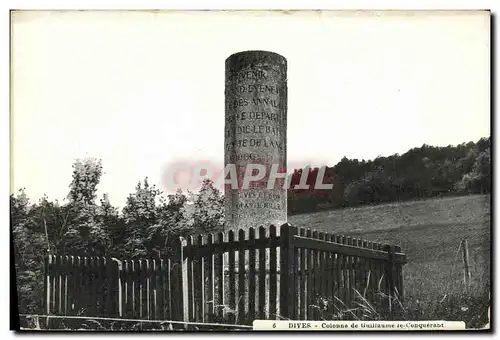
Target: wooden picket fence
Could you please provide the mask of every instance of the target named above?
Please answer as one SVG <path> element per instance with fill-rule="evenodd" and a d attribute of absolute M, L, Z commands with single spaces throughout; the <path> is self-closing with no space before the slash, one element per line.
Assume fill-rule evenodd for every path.
<path fill-rule="evenodd" d="M 181 266 L 181 261 L 174 262 L 175 256 L 170 256 L 164 259 L 127 260 L 121 261 L 115 258 L 66 256 L 49 255 L 45 261 L 45 277 L 44 288 L 45 292 L 43 304 L 46 315 L 52 315 L 114 317 L 151 320 L 182 320 L 182 285 L 178 284 Z M 181 315 L 175 315 L 176 311 L 181 311 Z"/>
<path fill-rule="evenodd" d="M 130 260 L 123 261 L 97 257 L 49 256 L 46 262 L 46 288 L 45 312 L 49 315 L 79 315 L 117 317 L 128 319 L 159 320 L 175 320 L 193 322 L 240 324 L 251 324 L 254 319 L 271 319 L 314 320 L 335 315 L 340 318 L 363 317 L 358 307 L 360 299 L 380 308 L 390 317 L 394 298 L 403 299 L 402 267 L 407 259 L 399 247 L 307 229 L 301 229 L 285 224 L 278 229 L 274 226 L 196 236 L 176 239 L 169 247 L 168 255 L 160 259 Z M 340 310 L 349 311 L 339 316 Z"/>

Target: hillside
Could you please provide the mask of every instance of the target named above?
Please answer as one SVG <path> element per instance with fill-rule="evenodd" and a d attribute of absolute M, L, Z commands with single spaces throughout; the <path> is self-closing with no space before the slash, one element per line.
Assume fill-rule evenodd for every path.
<path fill-rule="evenodd" d="M 479 327 L 486 324 L 490 293 L 491 229 L 490 195 L 473 195 L 411 202 L 397 203 L 346 209 L 293 216 L 289 217 L 289 222 L 298 227 L 309 227 L 369 240 L 400 245 L 408 260 L 403 270 L 405 304 L 411 319 L 444 320 L 465 320 L 469 326 Z M 463 268 L 460 244 L 463 238 L 468 240 L 471 274 L 471 288 L 465 293 L 463 282 Z"/>
<path fill-rule="evenodd" d="M 477 222 L 489 222 L 490 216 L 490 195 L 472 195 L 470 196 L 452 197 L 415 201 L 349 208 L 290 216 L 287 220 L 298 227 L 314 228 L 336 233 L 345 233 L 370 232 L 376 230 L 384 230 L 430 224 L 472 223 Z"/>

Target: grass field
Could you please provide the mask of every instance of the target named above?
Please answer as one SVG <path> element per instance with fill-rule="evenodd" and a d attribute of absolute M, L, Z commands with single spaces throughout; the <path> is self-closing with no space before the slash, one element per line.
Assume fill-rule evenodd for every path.
<path fill-rule="evenodd" d="M 298 227 L 307 227 L 364 239 L 400 245 L 407 256 L 408 262 L 404 268 L 404 304 L 407 310 L 407 318 L 414 320 L 463 320 L 471 327 L 480 327 L 486 323 L 489 303 L 490 279 L 490 195 L 475 195 L 469 196 L 387 204 L 375 206 L 345 209 L 293 216 L 289 216 L 289 222 Z M 468 292 L 464 292 L 462 255 L 459 249 L 460 241 L 467 237 L 471 269 L 471 286 Z"/>

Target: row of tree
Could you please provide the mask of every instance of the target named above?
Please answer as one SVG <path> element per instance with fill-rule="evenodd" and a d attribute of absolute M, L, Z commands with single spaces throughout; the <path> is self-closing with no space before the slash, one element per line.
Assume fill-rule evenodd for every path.
<path fill-rule="evenodd" d="M 414 148 L 402 155 L 397 154 L 387 157 L 379 157 L 370 161 L 344 158 L 335 166 L 327 168 L 324 182 L 334 184 L 333 190 L 326 192 L 322 190 L 314 190 L 312 186 L 309 190 L 290 190 L 288 194 L 288 214 L 313 212 L 318 210 L 398 201 L 422 199 L 426 198 L 470 194 L 485 194 L 491 192 L 491 138 L 480 138 L 477 143 L 471 142 L 455 146 L 435 147 L 424 145 L 418 148 Z M 317 169 L 309 174 L 308 184 L 316 181 Z M 301 174 L 300 170 L 293 175 L 298 178 Z"/>
<path fill-rule="evenodd" d="M 225 228 L 222 193 L 206 179 L 197 193 L 179 191 L 165 197 L 159 189 L 149 183 L 147 178 L 137 184 L 134 192 L 130 194 L 121 212 L 111 204 L 106 193 L 98 200 L 97 191 L 103 171 L 102 162 L 96 159 L 77 160 L 73 165 L 73 173 L 68 195 L 62 202 L 45 197 L 37 202 L 30 202 L 24 189 L 10 197 L 11 211 L 11 226 L 13 231 L 15 264 L 19 304 L 22 313 L 38 312 L 41 304 L 43 283 L 43 259 L 46 254 L 99 255 L 121 258 L 133 258 L 159 256 L 165 251 L 169 238 L 196 233 L 216 232 Z M 307 183 L 310 189 L 293 189 L 294 185 L 299 183 L 303 170 L 296 170 L 292 178 L 292 187 L 288 195 L 289 214 L 315 211 L 320 209 L 449 195 L 490 192 L 491 176 L 490 138 L 484 138 L 477 142 L 439 148 L 425 145 L 411 150 L 401 156 L 379 157 L 371 161 L 350 160 L 344 157 L 336 166 L 327 168 L 324 183 L 334 183 L 333 190 L 314 190 L 318 169 L 313 169 L 308 173 Z"/>
<path fill-rule="evenodd" d="M 11 227 L 13 232 L 15 265 L 19 305 L 21 313 L 39 312 L 43 291 L 43 262 L 45 254 L 54 254 L 82 256 L 91 255 L 124 258 L 160 257 L 170 237 L 186 236 L 192 233 L 204 233 L 222 230 L 224 226 L 223 205 L 223 197 L 210 181 L 205 181 L 197 194 L 180 192 L 164 197 L 159 189 L 149 183 L 147 178 L 137 184 L 134 192 L 130 194 L 121 212 L 111 204 L 106 194 L 97 200 L 97 189 L 102 173 L 102 164 L 100 160 L 93 159 L 77 160 L 73 165 L 73 174 L 67 199 L 62 202 L 56 200 L 52 201 L 45 197 L 34 203 L 30 202 L 24 189 L 10 197 L 11 211 Z"/>

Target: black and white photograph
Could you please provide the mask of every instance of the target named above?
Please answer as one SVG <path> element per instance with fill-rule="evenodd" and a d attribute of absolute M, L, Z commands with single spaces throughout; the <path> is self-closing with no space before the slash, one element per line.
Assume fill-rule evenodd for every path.
<path fill-rule="evenodd" d="M 18 318 L 17 331 L 197 332 L 362 331 L 490 331 L 492 276 L 492 183 L 491 12 L 487 10 L 378 10 L 10 10 L 10 170 L 11 318 Z"/>

